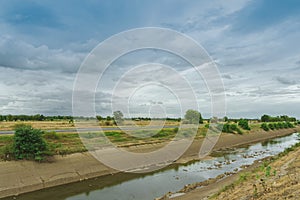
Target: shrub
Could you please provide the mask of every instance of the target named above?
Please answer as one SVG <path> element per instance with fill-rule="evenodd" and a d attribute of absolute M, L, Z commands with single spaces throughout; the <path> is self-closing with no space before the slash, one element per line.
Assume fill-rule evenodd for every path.
<path fill-rule="evenodd" d="M 14 147 L 14 154 L 16 159 L 34 159 L 38 161 L 44 160 L 43 159 L 44 153 L 47 149 L 47 145 L 43 138 L 42 137 L 43 132 L 42 131 L 38 129 L 34 129 L 29 125 L 20 125 L 15 128 Z"/>
<path fill-rule="evenodd" d="M 292 123 L 288 122 L 286 122 L 289 129 L 290 128 L 294 128 L 294 125 Z"/>
<path fill-rule="evenodd" d="M 237 131 L 238 128 L 236 124 L 230 124 L 229 128 L 231 129 L 229 130 L 236 131 Z"/>
<path fill-rule="evenodd" d="M 230 129 L 230 125 L 231 124 L 227 123 L 223 125 L 223 127 L 222 131 L 226 133 L 232 133 L 232 131 Z"/>
<path fill-rule="evenodd" d="M 229 133 L 233 133 L 237 132 L 239 134 L 243 134 L 243 133 L 236 124 L 233 124 L 227 123 L 223 125 L 223 127 L 222 132 Z"/>
<path fill-rule="evenodd" d="M 269 131 L 270 130 L 267 123 L 262 123 L 261 126 L 262 129 L 266 131 Z"/>
<path fill-rule="evenodd" d="M 238 125 L 245 130 L 250 130 L 249 123 L 248 125 L 248 120 L 244 119 L 240 119 L 238 122 Z"/>
<path fill-rule="evenodd" d="M 283 129 L 284 127 L 283 123 L 279 122 L 277 124 L 279 128 L 279 129 Z"/>
<path fill-rule="evenodd" d="M 275 128 L 273 123 L 269 123 L 271 124 L 268 124 L 269 129 L 274 130 Z"/>

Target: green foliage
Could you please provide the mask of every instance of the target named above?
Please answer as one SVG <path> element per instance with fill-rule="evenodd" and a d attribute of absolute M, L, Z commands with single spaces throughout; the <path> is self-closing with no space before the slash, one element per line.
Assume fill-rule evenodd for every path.
<path fill-rule="evenodd" d="M 41 114 L 37 114 L 35 115 L 0 115 L 0 121 L 46 121 L 63 120 L 67 120 L 72 121 L 73 119 L 73 117 L 71 116 L 59 116 L 61 115 L 55 116 L 45 116 Z"/>
<path fill-rule="evenodd" d="M 248 125 L 248 120 L 244 119 L 240 119 L 238 122 L 238 125 L 245 130 L 250 130 L 249 123 Z"/>
<path fill-rule="evenodd" d="M 269 131 L 270 130 L 267 123 L 262 123 L 261 126 L 262 129 L 266 131 Z"/>
<path fill-rule="evenodd" d="M 12 160 L 14 157 L 14 145 L 12 143 L 8 143 L 10 144 L 7 144 L 4 146 L 0 148 L 0 159 L 3 160 Z"/>
<path fill-rule="evenodd" d="M 290 128 L 294 128 L 294 125 L 292 123 L 288 122 L 286 122 L 286 123 L 289 129 Z"/>
<path fill-rule="evenodd" d="M 266 177 L 270 177 L 271 173 L 271 166 L 267 166 L 265 170 L 265 175 Z"/>
<path fill-rule="evenodd" d="M 251 175 L 248 173 L 241 173 L 239 179 L 240 182 L 246 181 L 249 177 Z"/>
<path fill-rule="evenodd" d="M 278 129 L 289 128 L 293 128 L 295 127 L 293 123 L 289 122 L 278 122 L 276 123 L 263 123 L 261 124 L 261 128 L 266 131 Z"/>
<path fill-rule="evenodd" d="M 235 123 L 227 123 L 223 125 L 222 132 L 229 133 L 235 133 L 235 132 L 239 134 L 243 134 L 243 133 Z"/>
<path fill-rule="evenodd" d="M 265 115 L 262 116 L 261 119 L 262 122 L 270 122 L 270 118 L 272 118 L 270 116 L 265 114 Z"/>
<path fill-rule="evenodd" d="M 47 145 L 46 143 L 42 137 L 43 132 L 42 131 L 38 129 L 34 129 L 29 125 L 19 125 L 15 127 L 14 148 L 14 154 L 16 159 L 34 159 L 38 161 L 40 161 L 44 159 L 44 153 L 47 149 Z"/>
<path fill-rule="evenodd" d="M 265 116 L 264 114 L 261 118 L 261 122 L 284 122 L 282 121 L 289 122 L 293 122 L 297 121 L 295 117 L 290 117 L 286 115 L 279 116 L 275 117 L 271 116 L 265 114 Z"/>
<path fill-rule="evenodd" d="M 192 124 L 196 124 L 201 123 L 201 124 L 203 123 L 203 119 L 200 112 L 196 111 L 197 110 L 193 110 L 189 109 L 191 110 L 187 110 L 185 116 L 185 121 L 186 119 L 187 123 Z"/>
<path fill-rule="evenodd" d="M 178 132 L 179 128 L 177 127 L 173 129 L 173 132 L 176 133 Z"/>
<path fill-rule="evenodd" d="M 226 116 L 223 118 L 224 122 L 228 122 L 229 120 L 227 116 Z"/>
<path fill-rule="evenodd" d="M 278 122 L 277 125 L 277 126 L 279 129 L 283 129 L 284 127 L 284 126 L 282 122 Z"/>
<path fill-rule="evenodd" d="M 273 123 L 269 123 L 268 125 L 269 129 L 274 130 L 275 128 Z"/>

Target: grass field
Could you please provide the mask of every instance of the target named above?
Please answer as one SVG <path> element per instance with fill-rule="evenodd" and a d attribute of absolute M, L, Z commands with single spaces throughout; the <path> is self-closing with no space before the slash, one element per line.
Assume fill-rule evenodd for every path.
<path fill-rule="evenodd" d="M 48 144 L 48 148 L 47 155 L 63 155 L 87 151 L 85 144 L 91 149 L 96 145 L 104 145 L 108 142 L 104 138 L 102 134 L 98 132 L 91 132 L 81 133 L 80 136 L 76 133 L 62 133 L 48 132 L 43 134 L 43 138 L 45 139 Z M 123 147 L 144 144 L 159 143 L 171 141 L 177 133 L 178 129 L 176 128 L 167 128 L 160 130 L 141 130 L 133 131 L 126 133 L 119 131 L 104 131 L 105 135 L 110 141 L 118 146 Z M 5 155 L 12 152 L 12 148 L 14 136 L 12 135 L 0 135 L 0 158 L 5 159 Z M 205 136 L 207 129 L 202 125 L 198 130 L 196 138 L 200 138 Z M 190 133 L 190 130 L 183 130 L 183 137 L 189 137 Z M 84 146 L 82 141 L 86 141 Z"/>
<path fill-rule="evenodd" d="M 7 121 L 9 122 L 4 121 L 0 122 L 0 131 L 2 131 L 13 130 L 16 124 L 23 123 L 21 124 L 26 124 L 30 125 L 34 128 L 45 130 L 69 129 L 73 129 L 75 127 L 74 123 L 70 122 L 67 120 L 62 120 L 58 121 L 27 121 L 23 122 L 19 121 Z M 122 125 L 127 126 L 137 125 L 140 126 L 146 126 L 150 124 L 155 126 L 164 123 L 164 125 L 179 125 L 179 122 L 173 121 L 165 121 L 157 120 L 149 121 L 151 120 L 137 121 L 125 120 Z M 110 127 L 115 126 L 112 121 L 107 121 L 105 120 L 99 121 L 96 125 L 93 120 L 87 120 L 85 121 L 76 122 L 76 126 L 85 128 L 90 127 L 100 126 L 103 127 Z"/>
<path fill-rule="evenodd" d="M 48 144 L 48 149 L 47 154 L 52 155 L 63 155 L 87 151 L 86 146 L 90 149 L 94 149 L 92 148 L 99 145 L 106 145 L 111 142 L 120 147 L 125 147 L 143 144 L 159 143 L 171 141 L 177 134 L 178 128 L 165 128 L 161 130 L 137 130 L 125 133 L 121 131 L 104 131 L 105 135 L 109 140 L 109 141 L 105 139 L 101 133 L 91 132 L 81 133 L 80 136 L 76 133 L 68 132 L 70 133 L 63 133 L 47 132 L 42 135 Z M 66 121 L 58 121 L 56 122 L 30 122 L 26 123 L 29 124 L 36 128 L 43 129 L 41 130 L 53 129 L 70 128 L 70 124 Z M 5 159 L 5 155 L 12 151 L 13 139 L 13 135 L 0 135 L 0 158 Z M 196 138 L 201 138 L 205 137 L 208 128 L 204 125 L 201 125 L 198 129 L 197 133 Z M 260 127 L 261 123 L 250 123 L 251 131 L 258 131 L 262 130 Z M 16 122 L 1 122 L 0 124 L 7 128 L 8 127 L 12 129 L 15 126 Z M 182 137 L 190 137 L 191 131 L 189 130 L 183 130 Z M 243 130 L 243 133 L 246 134 L 250 133 L 250 131 Z M 145 125 L 145 122 L 141 122 L 139 123 Z M 84 146 L 82 141 L 86 144 Z M 172 124 L 173 126 L 176 122 Z"/>

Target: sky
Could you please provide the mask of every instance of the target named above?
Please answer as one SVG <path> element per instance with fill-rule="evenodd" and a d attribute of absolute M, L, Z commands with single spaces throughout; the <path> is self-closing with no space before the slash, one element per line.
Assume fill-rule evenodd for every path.
<path fill-rule="evenodd" d="M 40 113 L 46 115 L 72 115 L 72 97 L 74 82 L 78 71 L 83 61 L 98 44 L 115 34 L 131 29 L 146 27 L 158 27 L 171 29 L 187 35 L 201 45 L 217 65 L 224 84 L 226 99 L 226 112 L 228 116 L 236 118 L 243 117 L 256 118 L 264 114 L 277 115 L 286 114 L 300 118 L 300 42 L 300 2 L 296 0 L 275 1 L 269 0 L 205 0 L 201 1 L 167 0 L 140 1 L 134 0 L 96 1 L 64 0 L 60 1 L 2 0 L 0 4 L 0 114 L 33 114 Z M 198 88 L 196 92 L 198 106 L 205 117 L 210 117 L 211 104 L 209 93 L 202 78 L 194 77 L 194 73 L 185 61 L 167 52 L 151 50 L 142 50 L 121 57 L 115 61 L 100 80 L 96 93 L 96 110 L 99 115 L 110 115 L 112 111 L 112 91 L 117 87 L 122 92 L 127 81 L 136 84 L 141 76 L 152 77 L 152 80 L 166 78 L 157 75 L 164 69 L 149 65 L 138 69 L 120 81 L 121 77 L 129 70 L 146 62 L 153 62 L 170 66 L 191 82 L 194 87 Z M 171 117 L 180 116 L 180 109 L 173 94 L 157 85 L 143 87 L 130 96 L 133 117 L 147 113 L 165 113 Z M 174 87 L 182 88 L 179 79 L 175 79 Z M 189 98 L 182 100 L 187 102 Z"/>

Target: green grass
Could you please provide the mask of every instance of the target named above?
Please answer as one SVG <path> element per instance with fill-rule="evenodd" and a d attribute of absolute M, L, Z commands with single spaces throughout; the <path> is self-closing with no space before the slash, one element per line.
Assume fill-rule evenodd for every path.
<path fill-rule="evenodd" d="M 45 154 L 50 156 L 55 155 L 63 155 L 70 154 L 78 152 L 84 152 L 88 150 L 86 149 L 92 150 L 96 147 L 100 145 L 105 145 L 109 143 L 104 137 L 103 133 L 97 132 L 93 132 L 81 133 L 80 136 L 76 133 L 65 133 L 47 132 L 43 134 L 43 137 L 46 141 L 48 145 L 48 148 Z M 178 132 L 178 128 L 166 128 L 159 131 L 157 130 L 141 130 L 135 131 L 131 133 L 127 133 L 120 131 L 108 131 L 104 132 L 105 136 L 112 142 L 117 144 L 123 146 L 129 143 L 129 145 L 134 144 L 152 143 L 169 141 L 175 137 Z M 0 159 L 7 159 L 5 155 L 9 154 L 13 154 L 13 148 L 12 150 L 13 140 L 13 135 L 0 135 Z M 201 138 L 205 137 L 208 127 L 200 126 L 197 132 L 196 138 Z M 183 138 L 185 137 L 189 137 L 193 134 L 190 129 L 183 129 L 181 133 Z M 135 136 L 142 136 L 140 137 L 133 137 Z M 82 140 L 84 140 L 84 145 L 82 141 Z"/>

